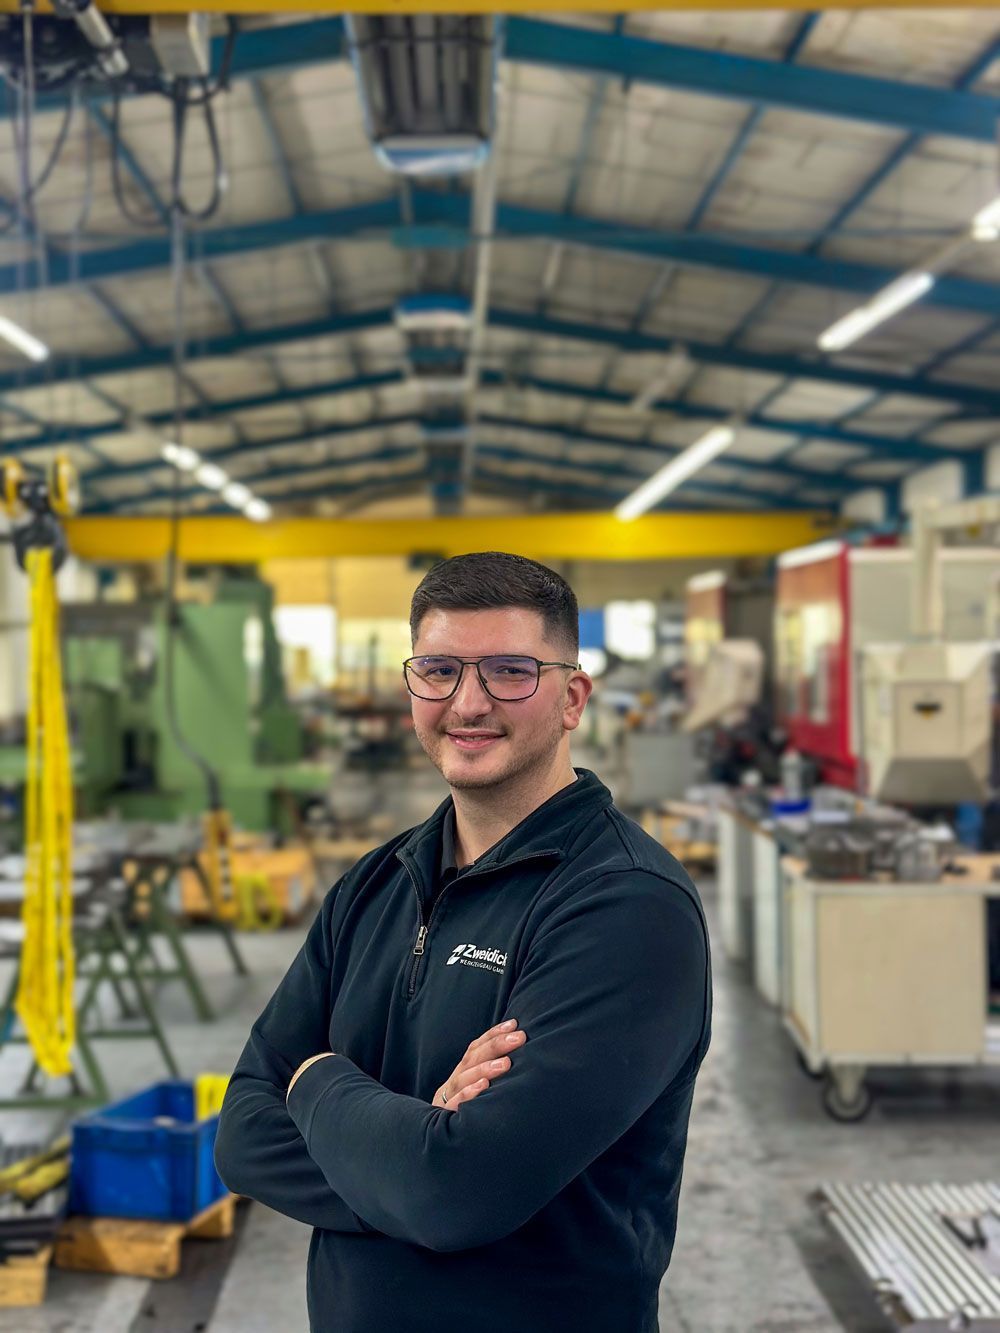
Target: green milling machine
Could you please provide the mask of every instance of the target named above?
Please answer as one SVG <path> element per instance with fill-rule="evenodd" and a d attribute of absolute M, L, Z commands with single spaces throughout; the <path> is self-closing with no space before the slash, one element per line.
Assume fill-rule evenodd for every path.
<path fill-rule="evenodd" d="M 290 832 L 295 808 L 326 795 L 330 777 L 327 766 L 304 761 L 305 739 L 301 719 L 287 698 L 278 639 L 273 626 L 273 589 L 256 577 L 226 577 L 217 584 L 211 602 L 185 601 L 177 603 L 172 626 L 164 600 L 65 605 L 62 611 L 65 677 L 78 760 L 77 770 L 78 810 L 83 818 L 113 812 L 127 820 L 171 821 L 205 813 L 206 779 L 184 749 L 184 741 L 218 774 L 223 802 L 237 828 Z"/>

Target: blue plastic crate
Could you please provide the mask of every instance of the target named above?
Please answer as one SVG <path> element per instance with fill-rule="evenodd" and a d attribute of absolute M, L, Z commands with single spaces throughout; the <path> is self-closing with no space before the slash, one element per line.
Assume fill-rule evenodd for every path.
<path fill-rule="evenodd" d="M 218 1116 L 196 1121 L 193 1083 L 178 1080 L 156 1083 L 126 1099 L 80 1117 L 73 1126 L 69 1211 L 84 1215 L 187 1221 L 227 1192 L 214 1166 L 213 1156 Z"/>

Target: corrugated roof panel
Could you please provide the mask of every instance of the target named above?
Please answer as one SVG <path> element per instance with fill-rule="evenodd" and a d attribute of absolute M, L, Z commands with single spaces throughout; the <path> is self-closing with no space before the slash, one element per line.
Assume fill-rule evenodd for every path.
<path fill-rule="evenodd" d="M 832 473 L 838 472 L 852 462 L 866 457 L 866 450 L 851 446 L 844 446 L 821 440 L 812 440 L 795 449 L 792 460 L 798 465 Z"/>

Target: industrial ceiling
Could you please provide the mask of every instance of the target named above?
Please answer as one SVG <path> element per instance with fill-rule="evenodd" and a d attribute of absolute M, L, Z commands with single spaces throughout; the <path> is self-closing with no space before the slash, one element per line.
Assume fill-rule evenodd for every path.
<path fill-rule="evenodd" d="M 171 275 L 171 104 L 158 96 L 128 96 L 115 108 L 99 90 L 77 100 L 53 176 L 33 200 L 33 232 L 17 223 L 18 157 L 10 136 L 0 166 L 8 224 L 0 257 L 0 312 L 32 331 L 51 352 L 39 366 L 5 346 L 0 350 L 1 452 L 40 463 L 68 448 L 82 472 L 86 512 L 112 515 L 220 511 L 218 495 L 184 475 L 179 486 L 161 448 L 180 433 L 175 391 L 176 311 L 183 311 L 182 442 L 267 501 L 276 516 L 429 514 L 457 507 L 466 513 L 606 510 L 715 424 L 738 422 L 734 443 L 671 495 L 668 507 L 701 511 L 836 510 L 849 495 L 877 485 L 897 513 L 904 477 L 939 461 L 960 459 L 969 490 L 983 489 L 986 449 L 1000 440 L 1000 243 L 963 243 L 975 214 L 999 195 L 1000 18 L 988 8 L 924 11 L 562 13 L 508 18 L 498 25 L 498 83 L 490 163 L 495 191 L 488 232 L 475 222 L 472 174 L 416 178 L 390 174 L 374 153 L 340 17 L 236 18 L 234 41 L 216 19 L 211 53 L 217 70 L 231 41 L 228 85 L 213 103 L 227 186 L 215 215 L 185 228 L 186 268 L 178 288 Z M 485 300 L 467 400 L 444 411 L 411 370 L 399 302 L 428 296 Z M 926 295 L 843 351 L 823 351 L 817 340 L 840 317 L 940 252 L 949 256 Z M 182 184 L 193 209 L 212 194 L 212 147 L 196 118 L 185 142 Z M 39 91 L 31 151 L 43 164 L 67 121 L 68 93 Z M 435 439 L 462 438 L 462 481 L 435 466 Z"/>

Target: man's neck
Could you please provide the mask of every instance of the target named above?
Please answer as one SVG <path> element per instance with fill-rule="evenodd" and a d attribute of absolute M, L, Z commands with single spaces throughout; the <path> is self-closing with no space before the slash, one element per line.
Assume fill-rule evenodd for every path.
<path fill-rule="evenodd" d="M 503 785 L 479 789 L 452 789 L 455 808 L 455 849 L 456 863 L 460 869 L 472 863 L 556 793 L 578 779 L 572 765 L 568 762 L 557 766 L 539 782 L 525 789 L 521 774 L 516 780 L 519 790 L 508 792 Z"/>

